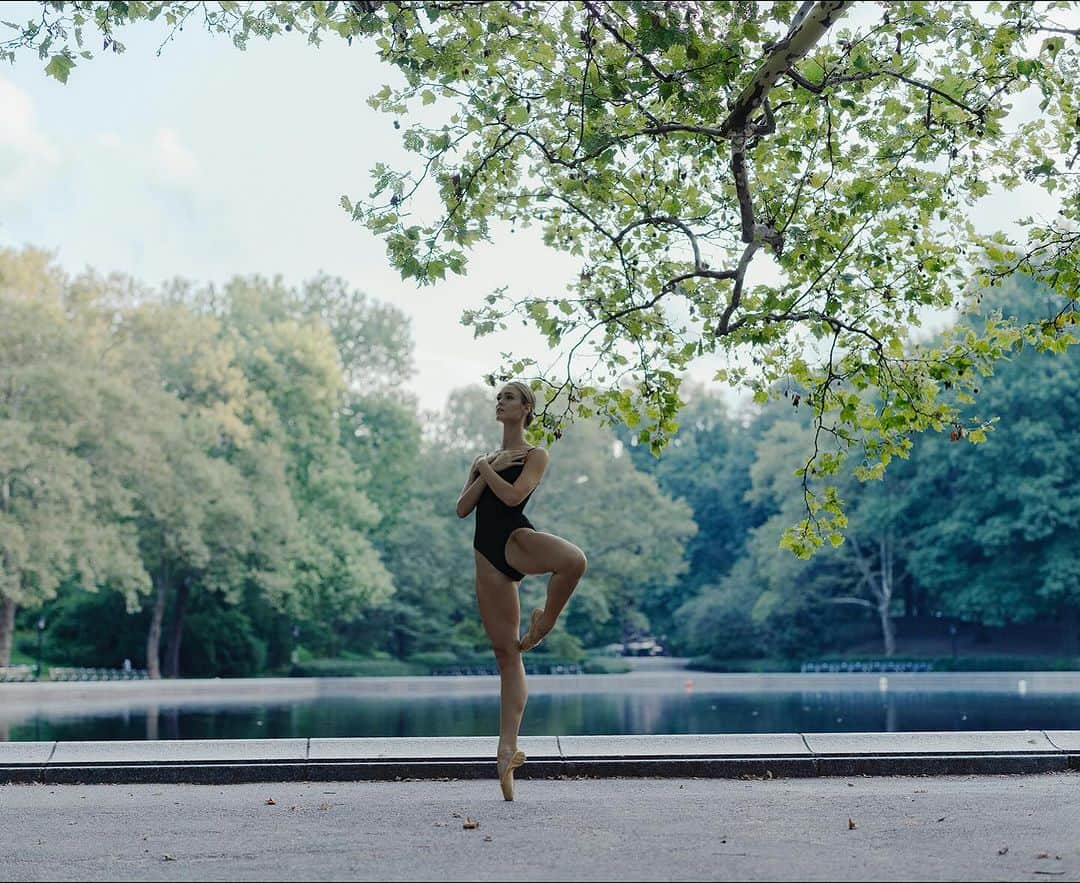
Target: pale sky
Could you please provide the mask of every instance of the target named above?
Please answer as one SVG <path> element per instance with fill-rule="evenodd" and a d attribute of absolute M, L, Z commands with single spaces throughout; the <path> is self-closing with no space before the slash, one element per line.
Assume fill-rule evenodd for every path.
<path fill-rule="evenodd" d="M 366 196 L 374 162 L 413 168 L 389 116 L 370 109 L 365 99 L 397 74 L 379 62 L 369 43 L 327 37 L 319 49 L 307 46 L 299 34 L 267 41 L 252 37 L 244 53 L 221 35 L 211 35 L 193 22 L 156 56 L 167 30 L 159 23 L 135 25 L 118 34 L 128 51 L 80 59 L 66 86 L 46 76 L 36 53 L 25 53 L 14 65 L 0 66 L 0 245 L 32 245 L 58 251 L 58 262 L 72 275 L 91 265 L 100 272 L 120 271 L 155 287 L 173 276 L 219 284 L 235 274 L 280 275 L 293 286 L 321 271 L 343 278 L 373 299 L 393 304 L 411 318 L 416 374 L 408 385 L 425 411 L 442 408 L 451 389 L 478 382 L 498 365 L 500 351 L 536 358 L 544 368 L 564 361 L 533 328 L 512 320 L 508 330 L 477 339 L 459 322 L 463 309 L 476 308 L 495 287 L 510 284 L 513 297 L 561 295 L 577 266 L 574 259 L 543 246 L 536 229 L 505 233 L 471 253 L 469 275 L 420 289 L 390 268 L 382 243 L 338 205 L 341 195 Z M 1018 203 L 1051 214 L 1053 209 L 1041 192 L 1031 190 L 989 197 L 976 217 L 992 228 L 1000 216 L 1019 217 Z M 722 359 L 710 356 L 693 363 L 689 373 L 709 384 Z M 4 3 L 4 19 L 22 22 L 35 15 L 37 4 Z"/>

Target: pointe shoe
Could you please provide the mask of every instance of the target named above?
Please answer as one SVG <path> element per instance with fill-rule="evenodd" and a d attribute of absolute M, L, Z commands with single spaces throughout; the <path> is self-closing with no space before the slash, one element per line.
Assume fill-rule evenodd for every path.
<path fill-rule="evenodd" d="M 543 613 L 542 608 L 537 608 L 532 611 L 529 628 L 525 634 L 519 641 L 519 651 L 524 652 L 532 649 L 538 645 L 546 634 L 547 632 L 540 634 L 538 622 Z"/>
<path fill-rule="evenodd" d="M 513 755 L 505 761 L 497 758 L 497 770 L 501 788 L 505 800 L 512 801 L 514 785 L 513 776 L 513 770 L 521 766 L 526 761 L 526 755 L 521 750 L 516 750 Z"/>

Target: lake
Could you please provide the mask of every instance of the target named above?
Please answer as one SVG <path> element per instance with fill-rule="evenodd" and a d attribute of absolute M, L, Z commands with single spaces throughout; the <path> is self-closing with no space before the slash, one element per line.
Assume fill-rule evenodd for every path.
<path fill-rule="evenodd" d="M 1080 729 L 1080 673 L 1058 672 L 911 674 L 874 675 L 844 674 L 738 675 L 683 671 L 656 671 L 614 675 L 530 676 L 530 695 L 521 735 L 551 735 L 965 731 Z M 498 679 L 494 677 L 364 678 L 273 679 L 0 685 L 0 741 L 50 741 L 331 737 L 481 736 L 498 732 Z"/>

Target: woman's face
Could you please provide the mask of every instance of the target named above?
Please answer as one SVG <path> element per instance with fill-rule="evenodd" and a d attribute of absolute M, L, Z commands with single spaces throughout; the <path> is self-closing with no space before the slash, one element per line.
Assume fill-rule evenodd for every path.
<path fill-rule="evenodd" d="M 501 422 L 507 422 L 511 423 L 523 421 L 526 415 L 526 409 L 519 391 L 513 387 L 507 387 L 498 391 L 496 398 L 496 419 Z"/>

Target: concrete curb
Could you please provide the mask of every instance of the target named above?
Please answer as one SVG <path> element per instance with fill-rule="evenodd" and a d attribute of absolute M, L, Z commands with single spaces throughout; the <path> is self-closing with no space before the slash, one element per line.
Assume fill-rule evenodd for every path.
<path fill-rule="evenodd" d="M 929 733 L 719 734 L 698 735 L 522 737 L 519 744 L 530 760 L 514 774 L 519 778 L 584 777 L 636 777 L 765 778 L 833 776 L 1002 774 L 1080 771 L 1080 731 L 988 731 Z M 228 784 L 254 782 L 494 778 L 495 737 L 359 739 L 172 740 L 125 742 L 0 742 L 0 784 L 29 783 L 53 784 L 154 783 Z"/>

